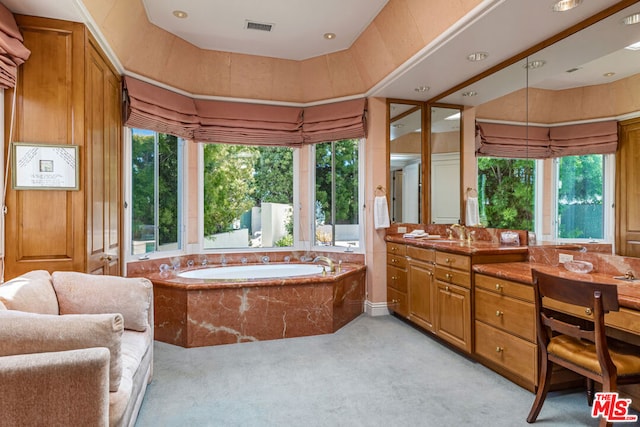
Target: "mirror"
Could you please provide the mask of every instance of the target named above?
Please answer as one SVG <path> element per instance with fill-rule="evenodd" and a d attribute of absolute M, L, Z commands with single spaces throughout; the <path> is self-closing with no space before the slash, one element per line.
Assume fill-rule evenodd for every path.
<path fill-rule="evenodd" d="M 389 181 L 389 204 L 391 221 L 397 223 L 411 223 L 416 224 L 421 222 L 422 214 L 422 186 L 423 176 L 422 172 L 423 118 L 423 112 L 422 103 L 408 102 L 394 100 L 388 102 L 390 170 Z"/>
<path fill-rule="evenodd" d="M 461 222 L 460 180 L 461 176 L 460 158 L 461 136 L 461 108 L 432 105 L 430 109 L 430 174 L 429 185 L 431 193 L 430 202 L 430 222 L 437 224 L 452 224 Z"/>
<path fill-rule="evenodd" d="M 463 105 L 464 128 L 463 162 L 465 166 L 462 188 L 479 186 L 475 150 L 475 127 L 469 124 L 477 122 L 519 125 L 525 127 L 524 158 L 531 158 L 535 145 L 531 134 L 535 126 L 553 127 L 610 120 L 620 121 L 640 116 L 640 50 L 630 50 L 631 45 L 640 42 L 640 24 L 625 25 L 624 18 L 640 11 L 640 4 L 636 3 L 615 13 L 588 26 L 551 44 L 541 43 L 542 50 L 533 49 L 516 57 L 513 63 L 494 73 L 458 86 L 434 101 L 442 103 Z M 543 192 L 538 198 L 542 206 L 540 218 L 536 218 L 535 230 L 545 236 L 556 236 L 557 218 L 550 214 L 550 205 L 554 203 L 550 184 L 558 179 L 551 174 L 555 164 L 548 158 L 544 163 L 542 181 Z"/>

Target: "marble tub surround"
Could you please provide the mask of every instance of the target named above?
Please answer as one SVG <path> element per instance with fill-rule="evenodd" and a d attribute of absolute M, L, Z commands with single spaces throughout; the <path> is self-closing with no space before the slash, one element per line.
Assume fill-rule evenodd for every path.
<path fill-rule="evenodd" d="M 159 272 L 162 264 L 171 266 L 175 264 L 179 265 L 178 270 L 206 266 L 212 267 L 225 265 L 258 264 L 267 260 L 263 257 L 268 257 L 267 263 L 306 262 L 311 262 L 318 256 L 326 256 L 338 264 L 338 262 L 357 264 L 364 264 L 364 254 L 352 252 L 293 251 L 265 251 L 255 252 L 212 253 L 183 255 L 178 256 L 134 261 L 127 263 L 127 276 L 134 277 L 146 277 L 150 274 Z"/>
<path fill-rule="evenodd" d="M 155 338 L 160 341 L 185 347 L 197 347 L 333 333 L 363 313 L 365 273 L 366 269 L 364 265 L 343 262 L 340 273 L 329 273 L 325 276 L 319 275 L 272 279 L 250 280 L 216 281 L 201 279 L 184 279 L 177 276 L 178 271 L 155 272 L 145 275 L 154 283 Z"/>

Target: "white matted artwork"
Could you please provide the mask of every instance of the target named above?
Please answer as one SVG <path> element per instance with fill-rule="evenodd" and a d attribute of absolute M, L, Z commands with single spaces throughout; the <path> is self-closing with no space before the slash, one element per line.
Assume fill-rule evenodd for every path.
<path fill-rule="evenodd" d="M 13 143 L 12 160 L 12 168 L 13 188 L 17 190 L 79 190 L 79 184 L 78 145 L 70 145 L 34 144 L 28 143 Z"/>

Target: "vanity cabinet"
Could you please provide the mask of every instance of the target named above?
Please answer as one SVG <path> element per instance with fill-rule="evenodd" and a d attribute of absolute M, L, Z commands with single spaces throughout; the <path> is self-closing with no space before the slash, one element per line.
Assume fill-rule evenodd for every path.
<path fill-rule="evenodd" d="M 407 291 L 408 290 L 407 275 L 407 260 L 406 256 L 407 250 L 407 246 L 402 244 L 388 243 L 387 246 L 387 297 L 389 310 L 405 318 L 409 316 L 409 307 Z"/>
<path fill-rule="evenodd" d="M 435 266 L 436 290 L 435 302 L 436 306 L 435 333 L 444 340 L 466 352 L 471 353 L 472 349 L 471 297 L 471 287 L 470 274 L 471 260 L 470 256 L 435 251 Z"/>
<path fill-rule="evenodd" d="M 532 391 L 537 386 L 538 372 L 534 296 L 532 286 L 481 274 L 476 274 L 474 302 L 475 306 L 475 356 L 485 364 L 520 385 Z"/>
<path fill-rule="evenodd" d="M 435 278 L 434 269 L 435 251 L 431 249 L 420 248 L 411 246 L 407 246 L 408 268 L 408 283 L 409 305 L 410 314 L 409 319 L 427 331 L 434 332 L 435 316 Z"/>

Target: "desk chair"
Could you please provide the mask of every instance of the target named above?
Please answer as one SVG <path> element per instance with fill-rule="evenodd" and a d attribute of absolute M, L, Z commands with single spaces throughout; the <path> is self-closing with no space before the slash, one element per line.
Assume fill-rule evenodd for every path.
<path fill-rule="evenodd" d="M 540 353 L 540 374 L 536 397 L 527 419 L 528 424 L 535 422 L 549 390 L 553 364 L 560 365 L 587 378 L 587 399 L 590 407 L 593 402 L 594 381 L 602 384 L 602 392 L 616 392 L 618 384 L 640 383 L 640 348 L 619 341 L 607 340 L 604 319 L 605 313 L 619 310 L 617 287 L 613 285 L 573 280 L 543 273 L 534 269 L 533 275 L 537 321 L 537 334 Z M 593 322 L 574 317 L 551 312 L 543 308 L 542 301 L 543 297 L 586 308 L 586 313 L 593 313 Z M 610 425 L 603 416 L 600 420 L 600 427 Z"/>

